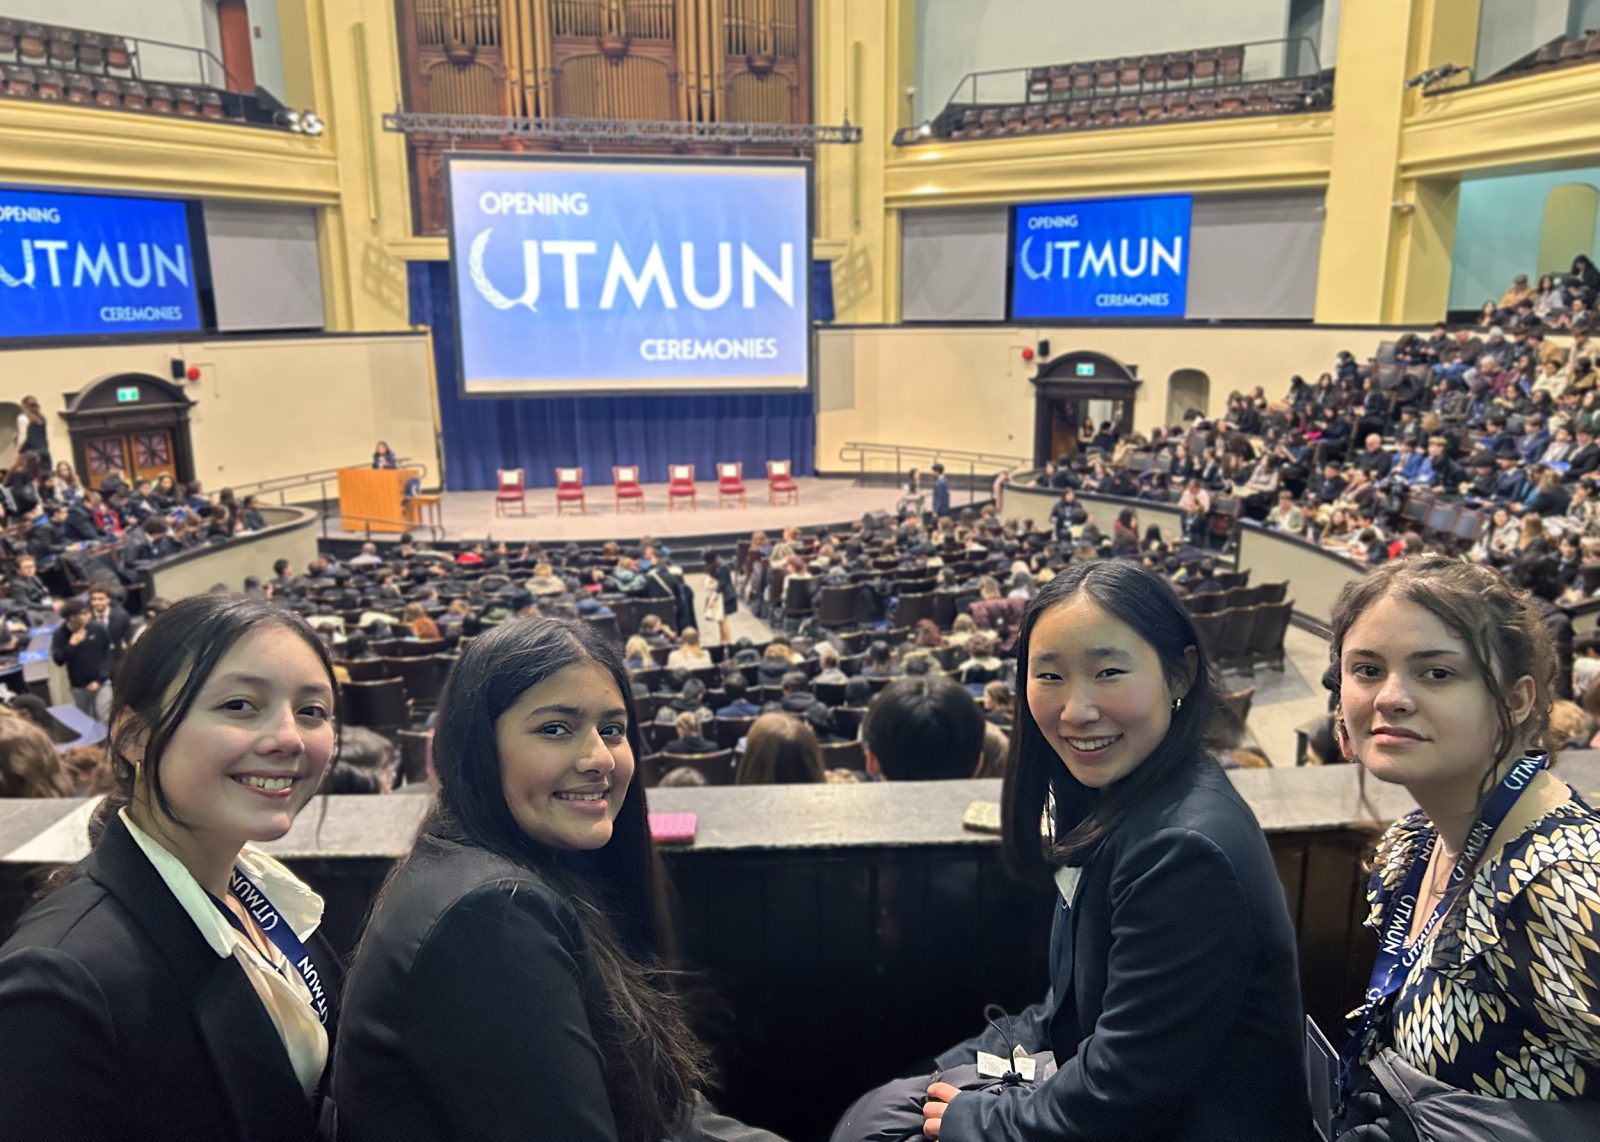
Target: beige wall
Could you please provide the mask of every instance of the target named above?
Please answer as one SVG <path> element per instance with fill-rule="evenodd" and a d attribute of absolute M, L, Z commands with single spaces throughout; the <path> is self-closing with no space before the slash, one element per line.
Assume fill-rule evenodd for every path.
<path fill-rule="evenodd" d="M 242 590 L 245 577 L 256 576 L 265 581 L 272 577 L 272 565 L 278 558 L 288 558 L 299 572 L 308 567 L 318 555 L 317 542 L 321 532 L 318 513 L 311 509 L 266 507 L 262 511 L 269 530 L 258 535 L 243 537 L 205 549 L 201 553 L 152 571 L 152 597 L 161 596 L 173 601 L 205 592 L 219 582 L 236 591 Z"/>
<path fill-rule="evenodd" d="M 1338 350 L 1347 349 L 1363 360 L 1395 332 L 1345 327 L 1235 328 L 1198 326 L 1170 328 L 1110 327 L 1077 328 L 904 326 L 822 329 L 817 336 L 817 469 L 827 472 L 844 470 L 838 454 L 845 443 L 887 443 L 1031 456 L 1034 436 L 1034 392 L 1030 381 L 1038 362 L 1023 362 L 1021 350 L 1048 338 L 1054 357 L 1078 350 L 1098 351 L 1134 367 L 1142 381 L 1134 411 L 1135 428 L 1144 432 L 1166 419 L 1168 379 L 1179 369 L 1198 369 L 1209 376 L 1210 415 L 1222 413 L 1229 392 L 1262 385 L 1270 398 L 1282 397 L 1293 373 L 1313 381 L 1321 371 L 1330 371 Z"/>
<path fill-rule="evenodd" d="M 393 336 L 274 339 L 217 339 L 0 351 L 0 402 L 37 394 L 49 418 L 53 455 L 59 459 L 73 456 L 65 422 L 60 415 L 75 392 L 111 374 L 142 373 L 168 379 L 170 359 L 179 357 L 201 369 L 201 380 L 185 387 L 192 401 L 191 430 L 197 476 L 209 491 L 311 470 L 369 462 L 373 441 L 385 438 L 396 453 L 426 463 L 430 485 L 438 479 L 427 336 L 411 334 Z"/>

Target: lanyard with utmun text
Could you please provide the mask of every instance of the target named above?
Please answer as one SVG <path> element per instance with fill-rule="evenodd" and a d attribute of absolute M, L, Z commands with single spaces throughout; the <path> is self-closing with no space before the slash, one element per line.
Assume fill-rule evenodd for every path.
<path fill-rule="evenodd" d="M 1463 882 L 1472 874 L 1490 841 L 1525 788 L 1548 763 L 1548 754 L 1535 752 L 1516 761 L 1488 797 L 1465 842 L 1438 903 L 1413 942 L 1406 942 L 1436 834 L 1430 827 L 1419 839 L 1416 855 L 1392 901 L 1357 1026 L 1341 1054 L 1340 1092 L 1347 1096 L 1360 1055 L 1388 1003 L 1420 956 Z"/>
<path fill-rule="evenodd" d="M 303 943 L 265 894 L 241 871 L 235 868 L 230 878 L 229 890 L 303 979 L 309 993 L 311 1005 L 321 1023 L 326 1026 L 328 1020 L 327 998 L 318 970 Z M 212 895 L 211 900 L 232 926 L 249 939 L 249 934 L 243 922 L 219 899 Z"/>

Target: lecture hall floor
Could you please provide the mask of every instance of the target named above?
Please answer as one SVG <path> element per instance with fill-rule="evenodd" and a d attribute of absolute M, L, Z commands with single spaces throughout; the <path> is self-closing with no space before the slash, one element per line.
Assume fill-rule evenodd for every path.
<path fill-rule="evenodd" d="M 717 507 L 716 482 L 697 482 L 697 511 L 681 506 L 667 510 L 666 484 L 644 484 L 645 512 L 630 507 L 618 515 L 610 483 L 588 486 L 586 515 L 567 507 L 557 516 L 554 488 L 528 488 L 526 495 L 527 516 L 518 515 L 514 504 L 504 516 L 496 516 L 494 491 L 446 492 L 440 497 L 445 540 L 475 540 L 487 537 L 514 543 L 535 540 L 545 543 L 615 540 L 637 542 L 641 535 L 668 538 L 750 532 L 759 528 L 775 535 L 790 524 L 811 527 L 827 524 L 844 524 L 877 510 L 892 511 L 901 498 L 900 489 L 885 486 L 858 487 L 852 478 L 799 477 L 799 504 L 769 504 L 766 479 L 746 479 L 747 506 Z M 331 538 L 360 538 L 360 533 L 332 530 Z M 966 505 L 965 491 L 953 494 L 953 507 Z"/>
<path fill-rule="evenodd" d="M 892 511 L 902 495 L 898 487 L 857 487 L 853 478 L 798 478 L 801 492 L 799 505 L 768 504 L 765 480 L 747 481 L 748 506 L 717 509 L 715 483 L 699 483 L 699 510 L 666 510 L 665 484 L 645 484 L 646 511 L 616 514 L 609 484 L 589 488 L 587 514 L 555 514 L 554 488 L 528 489 L 526 517 L 494 515 L 494 492 L 485 491 L 445 493 L 441 500 L 446 540 L 492 538 L 515 543 L 535 539 L 543 543 L 616 539 L 633 543 L 646 534 L 662 539 L 735 533 L 746 534 L 758 528 L 775 535 L 790 523 L 805 527 L 847 523 L 875 510 Z M 1248 724 L 1260 748 L 1275 766 L 1293 766 L 1296 743 L 1295 727 L 1326 711 L 1327 694 L 1320 684 L 1328 653 L 1326 641 L 1291 625 L 1286 636 L 1283 672 L 1260 666 L 1250 675 L 1228 672 L 1219 680 L 1223 690 L 1257 687 Z M 731 623 L 733 637 L 747 635 L 761 642 L 771 635 L 767 626 L 742 606 Z M 703 577 L 694 573 L 688 577 L 697 597 L 704 590 Z M 967 492 L 954 492 L 954 507 L 965 506 Z M 333 531 L 334 538 L 359 538 L 358 534 Z M 707 632 L 707 642 L 715 641 L 715 632 Z"/>

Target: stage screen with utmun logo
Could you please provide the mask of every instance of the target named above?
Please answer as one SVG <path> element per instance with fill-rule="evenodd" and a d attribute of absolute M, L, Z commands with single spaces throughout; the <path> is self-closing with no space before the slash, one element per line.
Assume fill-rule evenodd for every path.
<path fill-rule="evenodd" d="M 180 201 L 0 187 L 0 339 L 31 338 L 43 339 L 190 332 L 202 329 L 195 242 L 192 236 L 188 203 Z"/>
<path fill-rule="evenodd" d="M 1043 319 L 1172 319 L 1186 316 L 1190 246 L 1191 196 L 1184 195 L 1017 205 L 1012 212 L 1009 316 L 1014 320 Z"/>
<path fill-rule="evenodd" d="M 810 384 L 810 166 L 803 161 L 671 160 L 515 156 L 486 158 L 449 155 L 450 241 L 461 393 L 468 397 L 803 390 Z"/>

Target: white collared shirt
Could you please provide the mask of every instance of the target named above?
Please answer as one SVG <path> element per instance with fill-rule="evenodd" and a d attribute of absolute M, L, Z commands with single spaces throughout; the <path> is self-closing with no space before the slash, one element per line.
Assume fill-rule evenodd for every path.
<path fill-rule="evenodd" d="M 274 945 L 269 960 L 223 915 L 181 861 L 133 822 L 126 808 L 118 813 L 130 834 L 214 952 L 220 957 L 237 959 L 279 1032 L 292 1066 L 308 1097 L 314 1093 L 327 1063 L 328 1036 L 312 1006 L 310 992 L 299 972 Z M 303 942 L 319 927 L 324 907 L 323 899 L 271 857 L 246 844 L 235 865 L 255 883 Z"/>

